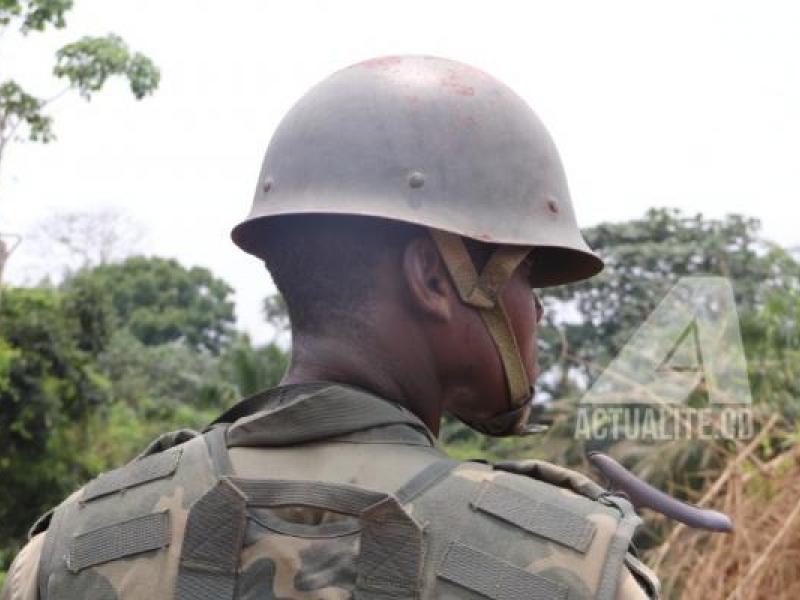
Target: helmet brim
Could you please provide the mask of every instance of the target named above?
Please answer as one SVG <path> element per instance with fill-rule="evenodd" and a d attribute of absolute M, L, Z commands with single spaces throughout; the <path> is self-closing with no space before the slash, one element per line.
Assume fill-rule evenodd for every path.
<path fill-rule="evenodd" d="M 486 236 L 472 236 L 459 233 L 463 236 L 484 243 L 530 246 L 534 248 L 532 281 L 535 287 L 542 288 L 568 284 L 587 279 L 601 272 L 604 267 L 602 259 L 588 249 L 560 246 L 549 244 L 520 244 L 516 242 L 500 239 L 493 239 Z M 281 215 L 267 215 L 246 220 L 235 227 L 231 233 L 232 240 L 239 248 L 265 261 L 264 239 L 274 234 L 275 228 L 280 228 L 284 217 L 312 214 L 334 216 L 338 214 L 344 216 L 357 216 L 375 218 L 386 218 L 381 216 L 352 213 L 335 213 L 316 211 L 288 213 Z M 407 219 L 390 219 L 424 227 L 427 224 Z"/>

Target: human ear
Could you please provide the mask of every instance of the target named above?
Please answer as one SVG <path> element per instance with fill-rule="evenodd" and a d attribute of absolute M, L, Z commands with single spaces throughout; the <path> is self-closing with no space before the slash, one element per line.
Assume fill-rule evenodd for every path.
<path fill-rule="evenodd" d="M 454 287 L 451 283 L 444 264 L 435 245 L 432 240 L 426 237 L 420 237 L 412 239 L 405 247 L 402 258 L 402 271 L 409 293 L 409 298 L 414 309 L 437 320 L 448 321 L 453 317 L 453 306 L 457 299 Z"/>

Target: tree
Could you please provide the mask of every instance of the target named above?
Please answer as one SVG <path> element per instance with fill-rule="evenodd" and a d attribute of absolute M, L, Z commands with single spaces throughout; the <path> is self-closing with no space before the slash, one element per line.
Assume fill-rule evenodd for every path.
<path fill-rule="evenodd" d="M 80 211 L 56 212 L 37 222 L 26 235 L 26 255 L 29 259 L 26 270 L 30 280 L 49 278 L 58 281 L 80 270 L 124 260 L 137 252 L 139 241 L 144 237 L 144 229 L 140 223 L 125 213 L 116 209 L 104 209 L 95 211 Z"/>
<path fill-rule="evenodd" d="M 236 386 L 225 378 L 220 358 L 205 352 L 198 352 L 179 341 L 151 346 L 143 344 L 124 327 L 114 331 L 106 348 L 97 358 L 94 366 L 109 382 L 110 399 L 107 410 L 92 421 L 89 437 L 91 443 L 81 458 L 91 472 L 95 473 L 119 466 L 138 454 L 146 444 L 164 432 L 187 428 L 200 430 L 238 399 Z"/>
<path fill-rule="evenodd" d="M 56 54 L 56 63 L 53 69 L 54 76 L 67 84 L 62 90 L 49 98 L 41 98 L 30 93 L 14 80 L 6 80 L 0 83 L 0 166 L 7 146 L 13 139 L 45 143 L 54 140 L 53 119 L 44 111 L 49 104 L 70 90 L 76 91 L 87 100 L 103 88 L 109 78 L 117 76 L 127 79 L 132 94 L 138 100 L 154 92 L 159 83 L 160 72 L 151 59 L 140 53 L 130 51 L 122 39 L 113 33 L 103 37 L 86 36 L 59 49 Z M 32 32 L 44 32 L 48 26 L 60 29 L 66 26 L 65 14 L 72 8 L 73 0 L 1 0 L 0 5 L 0 32 L 14 27 L 26 35 Z"/>
<path fill-rule="evenodd" d="M 732 214 L 722 219 L 708 219 L 699 214 L 687 215 L 673 209 L 651 209 L 643 218 L 621 223 L 602 224 L 585 231 L 587 242 L 605 259 L 606 267 L 602 274 L 590 280 L 543 291 L 543 299 L 548 309 L 542 335 L 545 360 L 560 364 L 561 376 L 551 379 L 556 383 L 547 390 L 555 397 L 564 397 L 559 385 L 585 387 L 621 349 L 636 329 L 649 315 L 670 288 L 682 277 L 692 275 L 717 275 L 725 277 L 733 284 L 736 304 L 741 315 L 755 310 L 763 305 L 771 291 L 790 287 L 800 280 L 800 264 L 788 254 L 761 238 L 759 221 Z M 569 312 L 577 318 L 563 318 Z"/>
<path fill-rule="evenodd" d="M 240 334 L 229 346 L 222 358 L 222 372 L 225 379 L 235 385 L 240 396 L 248 396 L 275 386 L 279 383 L 288 366 L 288 358 L 287 353 L 275 344 L 255 347 L 247 334 Z"/>
<path fill-rule="evenodd" d="M 21 241 L 21 236 L 14 234 L 6 234 L 0 233 L 0 285 L 2 284 L 4 268 L 9 258 Z M 0 288 L 0 296 L 2 292 L 2 288 Z"/>
<path fill-rule="evenodd" d="M 283 297 L 279 292 L 265 298 L 262 307 L 262 311 L 267 322 L 273 327 L 276 337 L 284 334 L 290 330 L 290 322 L 287 305 Z"/>
<path fill-rule="evenodd" d="M 82 460 L 82 450 L 88 446 L 86 425 L 93 413 L 100 412 L 109 399 L 109 382 L 95 366 L 96 355 L 107 344 L 110 314 L 108 299 L 100 288 L 83 287 L 67 293 L 51 288 L 7 289 L 0 311 L 0 458 L 0 550 L 13 549 L 35 517 L 59 501 L 65 492 L 90 475 Z M 5 558 L 0 551 L 0 562 Z"/>
<path fill-rule="evenodd" d="M 113 77 L 121 77 L 127 80 L 132 94 L 138 100 L 154 92 L 159 84 L 160 72 L 151 59 L 141 53 L 131 51 L 121 37 L 112 33 L 101 37 L 86 36 L 57 50 L 53 75 L 66 84 L 60 91 L 47 97 L 38 96 L 24 89 L 22 85 L 13 79 L 0 80 L 0 173 L 8 145 L 15 140 L 47 143 L 55 139 L 52 116 L 46 112 L 50 104 L 70 91 L 75 91 L 87 101 Z M 0 35 L 11 29 L 16 29 L 26 36 L 33 32 L 43 32 L 49 27 L 60 29 L 66 27 L 66 15 L 73 6 L 73 0 L 0 0 Z M 0 276 L 5 262 L 10 254 L 5 242 L 0 236 Z"/>
<path fill-rule="evenodd" d="M 132 257 L 120 263 L 102 265 L 79 272 L 65 281 L 66 288 L 90 280 L 109 291 L 118 325 L 127 328 L 143 345 L 154 346 L 180 340 L 192 348 L 217 354 L 222 350 L 232 333 L 235 319 L 233 302 L 230 296 L 234 290 L 222 280 L 215 277 L 208 269 L 197 267 L 187 269 L 174 260 L 155 257 Z"/>

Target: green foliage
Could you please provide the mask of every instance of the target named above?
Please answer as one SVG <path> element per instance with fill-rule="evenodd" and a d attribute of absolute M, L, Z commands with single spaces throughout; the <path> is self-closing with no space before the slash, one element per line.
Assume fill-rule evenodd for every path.
<path fill-rule="evenodd" d="M 131 91 L 137 100 L 155 91 L 160 79 L 160 71 L 150 59 L 139 53 L 132 54 L 119 36 L 111 34 L 104 37 L 84 37 L 78 41 L 67 45 L 56 52 L 57 62 L 53 72 L 56 77 L 65 79 L 88 101 L 94 92 L 101 90 L 109 77 L 117 75 L 125 76 L 129 83 Z"/>
<path fill-rule="evenodd" d="M 138 454 L 147 442 L 165 431 L 183 428 L 201 429 L 225 408 L 237 400 L 236 387 L 224 379 L 218 359 L 205 352 L 198 352 L 179 342 L 153 346 L 144 345 L 126 329 L 122 328 L 114 332 L 106 349 L 97 359 L 97 367 L 111 382 L 111 401 L 108 411 L 92 420 L 90 427 L 91 444 L 84 456 L 89 471 L 97 473 L 122 464 Z"/>
<path fill-rule="evenodd" d="M 15 122 L 14 126 L 18 127 L 23 124 L 27 127 L 29 141 L 48 143 L 55 138 L 52 129 L 52 118 L 41 111 L 44 105 L 43 101 L 25 92 L 18 83 L 12 80 L 8 80 L 0 84 L 0 117 L 2 125 L 0 132 L 7 130 L 5 124 L 9 122 L 9 132 L 11 119 Z"/>
<path fill-rule="evenodd" d="M 671 287 L 682 277 L 693 275 L 719 275 L 728 278 L 733 285 L 737 307 L 740 312 L 752 310 L 762 302 L 765 290 L 799 276 L 798 263 L 790 261 L 776 266 L 765 250 L 765 244 L 759 237 L 759 222 L 733 214 L 721 220 L 707 219 L 701 215 L 687 216 L 676 210 L 652 208 L 643 218 L 623 223 L 603 224 L 586 231 L 587 242 L 605 259 L 606 268 L 602 274 L 588 281 L 547 290 L 543 297 L 551 308 L 562 302 L 570 302 L 580 316 L 576 323 L 559 322 L 556 311 L 550 311 L 542 335 L 550 359 L 560 360 L 561 367 L 570 369 L 590 381 L 618 353 L 638 326 L 645 320 Z M 560 390 L 552 390 L 557 397 L 563 396 Z M 562 342 L 567 339 L 566 355 Z"/>
<path fill-rule="evenodd" d="M 71 426 L 79 437 L 90 412 L 101 409 L 109 399 L 109 384 L 93 363 L 94 354 L 80 347 L 78 340 L 88 340 L 92 334 L 84 330 L 80 314 L 74 310 L 74 300 L 66 293 L 51 289 L 6 289 L 0 307 L 0 433 L 0 547 L 6 546 L 9 539 L 17 540 L 36 515 L 57 501 L 64 491 L 87 476 L 80 463 L 78 450 L 87 445 L 60 446 L 58 433 Z M 92 340 L 89 346 L 94 349 L 102 348 L 102 340 Z"/>
<path fill-rule="evenodd" d="M 620 224 L 604 224 L 587 231 L 587 240 L 606 260 L 607 268 L 601 275 L 589 281 L 546 291 L 545 300 L 552 309 L 570 302 L 579 316 L 573 320 L 561 320 L 557 310 L 551 310 L 541 333 L 544 361 L 559 374 L 545 388 L 556 398 L 577 397 L 620 350 L 667 292 L 681 277 L 692 275 L 717 275 L 726 277 L 732 284 L 751 374 L 775 382 L 776 369 L 760 374 L 756 372 L 765 364 L 758 359 L 775 351 L 782 356 L 785 350 L 797 345 L 797 301 L 800 282 L 800 263 L 789 253 L 760 238 L 758 221 L 734 215 L 718 220 L 686 215 L 674 210 L 653 209 L 642 219 Z M 767 395 L 756 386 L 756 400 L 768 400 Z M 776 358 L 776 362 L 784 366 L 792 362 Z M 778 385 L 785 390 L 788 379 Z"/>
<path fill-rule="evenodd" d="M 262 347 L 254 347 L 246 334 L 241 334 L 234 341 L 227 350 L 222 360 L 222 366 L 226 381 L 232 382 L 236 387 L 240 396 L 248 396 L 277 385 L 288 366 L 288 357 L 286 353 L 273 343 Z"/>
<path fill-rule="evenodd" d="M 789 422 L 796 422 L 800 414 L 800 321 L 800 277 L 792 281 L 787 281 L 785 286 L 765 290 L 763 301 L 755 311 L 742 315 L 741 330 L 748 357 L 750 384 L 755 399 L 781 412 Z M 793 258 L 784 251 L 774 248 L 769 255 L 774 263 L 794 262 Z M 775 270 L 786 268 L 782 266 Z"/>
<path fill-rule="evenodd" d="M 76 274 L 67 281 L 67 286 L 80 285 L 89 282 L 98 287 L 109 290 L 117 323 L 122 324 L 143 344 L 153 346 L 181 340 L 193 348 L 206 350 L 218 354 L 232 333 L 234 320 L 234 305 L 230 297 L 233 291 L 225 282 L 215 277 L 206 269 L 198 267 L 187 269 L 174 260 L 159 258 L 132 257 L 120 263 L 102 265 Z"/>
<path fill-rule="evenodd" d="M 542 450 L 526 443 L 524 439 L 514 437 L 504 438 L 495 438 L 475 432 L 450 415 L 445 415 L 440 430 L 439 438 L 449 457 L 458 460 L 481 460 L 498 461 L 512 459 L 520 457 L 529 458 L 542 458 Z"/>
<path fill-rule="evenodd" d="M 210 417 L 236 400 L 237 392 L 235 384 L 225 379 L 223 366 L 218 358 L 204 352 L 198 352 L 185 344 L 177 342 L 153 346 L 144 345 L 126 329 L 120 329 L 114 334 L 106 351 L 98 358 L 98 366 L 111 380 L 114 400 L 136 408 L 145 419 L 177 426 L 199 427 L 207 423 Z M 174 420 L 176 414 L 181 412 L 187 405 L 195 411 L 190 421 L 181 423 Z"/>
<path fill-rule="evenodd" d="M 0 25 L 8 25 L 15 19 L 21 18 L 20 30 L 24 33 L 31 31 L 43 31 L 48 24 L 58 29 L 66 26 L 65 13 L 71 9 L 73 4 L 73 0 L 0 0 Z"/>
<path fill-rule="evenodd" d="M 63 299 L 63 312 L 76 324 L 72 333 L 74 341 L 79 349 L 92 355 L 96 356 L 106 348 L 112 335 L 114 315 L 111 290 L 101 285 L 101 282 L 88 278 L 70 280 L 62 286 L 64 292 Z"/>
<path fill-rule="evenodd" d="M 263 303 L 262 310 L 266 321 L 274 327 L 276 334 L 280 334 L 290 329 L 290 321 L 287 306 L 284 299 L 281 294 L 277 293 L 276 294 L 266 297 Z"/>
<path fill-rule="evenodd" d="M 103 88 L 110 77 L 125 77 L 134 96 L 138 101 L 158 89 L 160 78 L 159 70 L 150 58 L 138 52 L 132 52 L 118 35 L 109 34 L 102 37 L 86 36 L 75 42 L 68 44 L 57 51 L 53 72 L 56 77 L 67 82 L 69 86 L 60 93 L 74 89 L 87 100 Z M 0 81 L 0 161 L 7 146 L 12 140 L 46 143 L 54 139 L 53 118 L 45 113 L 45 107 L 61 93 L 46 100 L 23 89 L 15 80 Z M 49 26 L 62 29 L 66 24 L 65 15 L 73 6 L 72 0 L 0 0 L 0 33 L 15 24 L 24 35 L 33 31 L 42 32 Z"/>

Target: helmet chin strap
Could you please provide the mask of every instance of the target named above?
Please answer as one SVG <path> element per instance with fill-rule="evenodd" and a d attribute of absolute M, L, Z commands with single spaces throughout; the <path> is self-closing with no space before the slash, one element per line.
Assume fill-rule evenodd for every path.
<path fill-rule="evenodd" d="M 522 357 L 500 294 L 518 266 L 532 250 L 528 247 L 512 246 L 502 246 L 495 251 L 479 274 L 460 236 L 431 228 L 430 233 L 463 302 L 477 309 L 497 349 L 503 367 L 509 395 L 508 409 L 496 416 L 478 421 L 473 420 L 467 415 L 455 415 L 471 427 L 483 433 L 496 436 L 514 435 L 525 432 L 525 425 L 531 409 L 532 388 Z"/>

